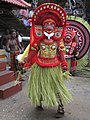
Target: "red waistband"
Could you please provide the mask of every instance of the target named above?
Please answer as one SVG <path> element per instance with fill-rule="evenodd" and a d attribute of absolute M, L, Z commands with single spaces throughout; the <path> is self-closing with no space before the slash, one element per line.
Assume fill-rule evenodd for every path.
<path fill-rule="evenodd" d="M 36 62 L 39 66 L 48 67 L 54 67 L 59 65 L 60 63 L 59 58 L 58 60 L 58 56 L 56 56 L 53 58 L 45 58 L 41 56 L 39 56 L 36 58 Z"/>

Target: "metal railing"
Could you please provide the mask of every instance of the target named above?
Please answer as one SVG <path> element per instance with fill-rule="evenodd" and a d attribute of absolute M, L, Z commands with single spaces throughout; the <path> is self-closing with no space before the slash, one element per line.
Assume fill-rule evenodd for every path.
<path fill-rule="evenodd" d="M 29 42 L 30 41 L 30 37 L 26 36 L 23 36 L 22 39 L 22 41 Z"/>

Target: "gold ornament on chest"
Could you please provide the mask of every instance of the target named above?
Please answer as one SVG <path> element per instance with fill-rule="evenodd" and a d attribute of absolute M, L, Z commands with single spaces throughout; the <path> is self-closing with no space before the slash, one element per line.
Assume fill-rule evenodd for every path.
<path fill-rule="evenodd" d="M 40 56 L 47 58 L 52 58 L 56 56 L 57 52 L 57 43 L 56 42 L 52 44 L 48 44 L 42 43 L 40 45 L 39 57 Z"/>

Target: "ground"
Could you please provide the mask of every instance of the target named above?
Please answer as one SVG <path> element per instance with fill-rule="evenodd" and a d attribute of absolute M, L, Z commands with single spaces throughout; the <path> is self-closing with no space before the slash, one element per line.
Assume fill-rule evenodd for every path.
<path fill-rule="evenodd" d="M 27 96 L 27 86 L 28 74 L 30 74 L 26 72 L 23 76 L 23 77 L 25 81 L 22 81 L 23 85 L 23 90 L 18 93 L 4 100 L 0 100 L 0 120 L 56 120 L 55 115 L 57 108 L 56 106 L 48 108 L 44 107 L 44 111 L 37 111 L 34 105 L 32 105 L 28 97 Z M 83 71 L 76 72 L 79 73 L 75 76 L 71 76 L 71 80 L 68 82 L 66 84 L 71 93 L 73 97 L 73 101 L 70 103 L 64 106 L 65 108 L 65 116 L 59 119 L 62 120 L 90 120 L 90 73 L 89 69 L 87 72 L 86 69 L 83 73 Z M 86 71 L 86 75 L 85 73 Z"/>

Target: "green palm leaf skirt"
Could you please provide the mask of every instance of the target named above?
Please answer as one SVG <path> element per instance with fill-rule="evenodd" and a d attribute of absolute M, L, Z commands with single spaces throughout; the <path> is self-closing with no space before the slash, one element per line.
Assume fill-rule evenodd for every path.
<path fill-rule="evenodd" d="M 63 103 L 67 103 L 71 101 L 72 99 L 72 97 L 65 85 L 64 83 L 64 79 L 66 79 L 68 75 L 63 74 L 60 66 L 54 67 L 41 67 L 36 64 L 34 64 L 31 69 L 30 74 L 29 80 L 28 83 L 28 95 L 31 100 L 33 104 L 38 105 L 40 105 L 40 101 L 42 98 L 42 101 L 43 105 L 48 106 L 46 107 L 51 106 L 58 105 L 59 99 L 61 99 Z"/>

